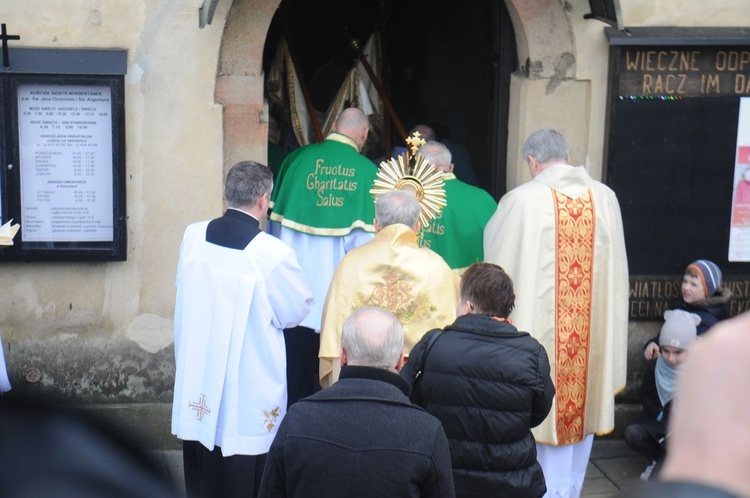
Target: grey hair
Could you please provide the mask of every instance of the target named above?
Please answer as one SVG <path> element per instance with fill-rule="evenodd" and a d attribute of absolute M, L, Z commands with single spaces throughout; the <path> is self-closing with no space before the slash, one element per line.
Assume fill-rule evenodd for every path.
<path fill-rule="evenodd" d="M 420 206 L 415 197 L 412 193 L 401 190 L 392 190 L 378 196 L 376 200 L 376 218 L 381 229 L 394 224 L 403 224 L 411 227 L 415 226 L 419 218 L 420 210 Z"/>
<path fill-rule="evenodd" d="M 450 167 L 452 160 L 452 156 L 450 150 L 442 143 L 435 141 L 428 141 L 427 143 L 419 148 L 419 153 L 432 165 L 438 169 L 445 170 Z"/>
<path fill-rule="evenodd" d="M 269 168 L 261 164 L 254 161 L 243 161 L 236 164 L 231 168 L 226 177 L 224 193 L 228 206 L 233 207 L 247 207 L 255 205 L 258 200 L 262 195 L 271 193 L 273 186 L 273 175 Z"/>
<path fill-rule="evenodd" d="M 527 139 L 523 147 L 522 156 L 525 161 L 530 156 L 535 158 L 540 164 L 546 164 L 555 161 L 560 161 L 567 162 L 569 157 L 569 152 L 567 143 L 563 135 L 553 129 L 541 129 L 531 134 Z"/>
<path fill-rule="evenodd" d="M 346 353 L 348 365 L 370 366 L 394 371 L 403 351 L 404 337 L 403 328 L 397 317 L 389 311 L 381 308 L 373 307 L 364 307 L 356 310 L 346 319 L 343 325 L 341 337 L 341 346 Z"/>

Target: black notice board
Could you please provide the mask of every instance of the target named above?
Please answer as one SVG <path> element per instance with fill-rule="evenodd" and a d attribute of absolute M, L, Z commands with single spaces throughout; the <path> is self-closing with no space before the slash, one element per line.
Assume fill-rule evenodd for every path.
<path fill-rule="evenodd" d="M 699 258 L 710 259 L 718 264 L 726 275 L 750 275 L 750 264 L 728 262 L 728 247 L 740 98 L 750 96 L 750 30 L 702 30 L 649 28 L 626 33 L 608 30 L 611 47 L 605 182 L 617 193 L 622 212 L 631 275 L 681 275 L 688 263 Z"/>

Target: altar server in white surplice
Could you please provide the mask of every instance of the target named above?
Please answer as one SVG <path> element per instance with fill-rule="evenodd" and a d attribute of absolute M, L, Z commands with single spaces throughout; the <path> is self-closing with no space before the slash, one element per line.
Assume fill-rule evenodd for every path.
<path fill-rule="evenodd" d="M 187 497 L 243 497 L 256 496 L 268 450 L 286 410 L 287 403 L 285 346 L 283 329 L 297 326 L 307 316 L 312 296 L 304 274 L 292 249 L 279 240 L 260 230 L 260 222 L 266 215 L 273 183 L 271 171 L 260 163 L 239 162 L 228 173 L 225 185 L 225 198 L 229 207 L 221 218 L 192 224 L 187 228 L 181 245 L 176 284 L 175 331 L 176 370 L 171 432 L 182 440 Z"/>

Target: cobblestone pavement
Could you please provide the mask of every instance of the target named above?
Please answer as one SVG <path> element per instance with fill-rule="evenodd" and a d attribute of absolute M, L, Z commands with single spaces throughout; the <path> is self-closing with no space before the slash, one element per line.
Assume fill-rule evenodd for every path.
<path fill-rule="evenodd" d="M 595 439 L 583 488 L 582 497 L 594 497 L 603 498 L 616 496 L 622 490 L 640 483 L 640 474 L 650 462 L 647 458 L 630 450 L 622 440 Z"/>

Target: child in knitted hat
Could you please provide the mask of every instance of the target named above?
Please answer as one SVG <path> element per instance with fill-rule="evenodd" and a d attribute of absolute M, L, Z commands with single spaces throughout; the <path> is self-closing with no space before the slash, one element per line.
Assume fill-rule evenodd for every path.
<path fill-rule="evenodd" d="M 706 299 L 714 295 L 721 285 L 722 273 L 718 266 L 709 260 L 702 259 L 695 261 L 688 266 L 683 277 L 682 290 L 683 299 L 685 303 L 692 304 Z"/>
<path fill-rule="evenodd" d="M 675 308 L 695 313 L 701 318 L 701 322 L 697 329 L 697 334 L 701 335 L 711 328 L 714 324 L 728 317 L 728 303 L 732 294 L 729 289 L 721 287 L 722 279 L 722 272 L 716 264 L 708 260 L 701 259 L 693 262 L 686 268 L 681 287 L 682 295 L 681 301 Z M 649 340 L 644 348 L 644 357 L 648 360 L 655 359 L 659 354 L 659 335 Z"/>
<path fill-rule="evenodd" d="M 697 327 L 700 323 L 700 316 L 683 310 L 669 310 L 664 313 L 665 320 L 659 336 L 661 353 L 655 361 L 649 362 L 641 385 L 641 402 L 647 416 L 640 421 L 627 427 L 624 433 L 625 442 L 632 449 L 650 458 L 653 462 L 640 476 L 645 481 L 657 473 L 665 456 L 665 448 L 663 442 L 667 434 L 667 422 L 676 386 L 677 372 L 686 355 L 686 350 L 695 342 L 697 335 Z"/>

